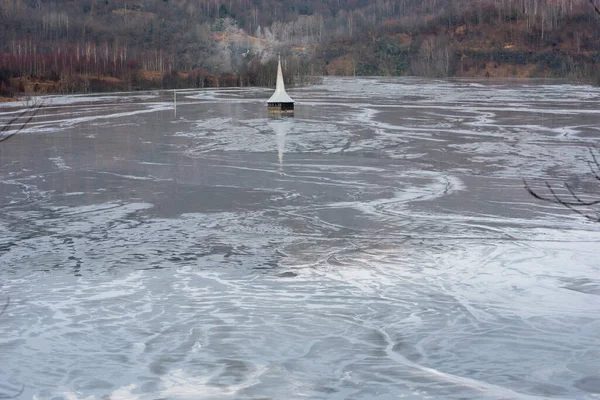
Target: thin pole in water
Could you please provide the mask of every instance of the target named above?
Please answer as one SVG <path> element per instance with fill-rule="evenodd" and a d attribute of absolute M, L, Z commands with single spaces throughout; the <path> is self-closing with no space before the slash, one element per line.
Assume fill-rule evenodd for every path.
<path fill-rule="evenodd" d="M 176 110 L 177 106 L 176 101 L 176 91 L 174 88 L 173 92 L 173 96 L 174 110 L 174 115 L 176 118 Z"/>

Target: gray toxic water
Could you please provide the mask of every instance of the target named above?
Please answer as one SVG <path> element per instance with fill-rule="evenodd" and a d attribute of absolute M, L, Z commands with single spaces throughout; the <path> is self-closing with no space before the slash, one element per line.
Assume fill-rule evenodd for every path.
<path fill-rule="evenodd" d="M 180 90 L 175 110 L 171 92 L 45 97 L 44 107 L 24 132 L 0 144 L 0 304 L 11 303 L 0 317 L 0 397 L 20 393 L 21 399 L 363 399 L 436 398 L 455 399 L 598 398 L 600 391 L 600 225 L 556 206 L 535 200 L 524 190 L 522 178 L 541 188 L 544 180 L 571 182 L 580 191 L 598 190 L 586 180 L 588 150 L 600 136 L 600 88 L 529 81 L 450 81 L 405 78 L 397 79 L 328 79 L 321 85 L 289 91 L 298 102 L 295 118 L 268 119 L 265 102 L 271 91 L 259 89 Z M 0 117 L 5 122 L 17 111 L 13 105 L 2 105 Z"/>

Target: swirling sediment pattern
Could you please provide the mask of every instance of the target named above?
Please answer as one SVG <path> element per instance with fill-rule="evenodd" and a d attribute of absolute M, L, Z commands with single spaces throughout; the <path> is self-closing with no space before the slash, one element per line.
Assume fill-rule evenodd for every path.
<path fill-rule="evenodd" d="M 589 196 L 600 195 L 588 171 L 589 152 L 600 136 L 600 89 L 587 86 L 538 81 L 501 81 L 329 78 L 321 85 L 289 91 L 298 102 L 294 119 L 268 119 L 265 104 L 270 92 L 262 89 L 179 90 L 175 108 L 171 92 L 45 97 L 43 109 L 24 131 L 0 145 L 0 305 L 11 299 L 0 319 L 0 398 L 21 392 L 22 399 L 422 399 L 594 399 L 600 395 L 600 226 L 557 206 L 535 200 L 523 188 L 523 178 L 542 189 L 544 180 L 560 186 L 565 181 Z M 0 122 L 8 120 L 20 107 L 0 105 Z"/>

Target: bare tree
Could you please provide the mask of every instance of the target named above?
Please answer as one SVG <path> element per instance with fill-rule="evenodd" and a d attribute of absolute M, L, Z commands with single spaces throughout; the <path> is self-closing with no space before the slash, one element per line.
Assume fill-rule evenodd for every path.
<path fill-rule="evenodd" d="M 534 197 L 540 200 L 560 205 L 580 215 L 593 222 L 600 222 L 600 199 L 596 196 L 578 194 L 572 186 L 565 182 L 562 189 L 558 189 L 547 181 L 544 182 L 545 186 L 545 190 L 540 191 L 532 188 L 524 178 L 525 189 Z M 600 149 L 589 149 L 591 159 L 586 162 L 594 179 L 600 183 Z M 596 13 L 600 16 L 600 10 L 596 5 L 594 0 L 589 0 Z"/>
<path fill-rule="evenodd" d="M 560 205 L 594 222 L 600 222 L 600 199 L 594 198 L 588 195 L 577 193 L 575 189 L 567 183 L 563 183 L 562 188 L 558 188 L 545 181 L 545 190 L 537 190 L 532 188 L 526 180 L 523 180 L 525 185 L 525 189 L 535 198 L 548 202 Z M 600 151 L 589 149 L 591 159 L 587 161 L 588 166 L 593 177 L 596 181 L 600 182 Z"/>
<path fill-rule="evenodd" d="M 28 107 L 2 125 L 0 128 L 0 143 L 5 141 L 9 139 L 17 134 L 25 128 L 31 121 L 39 111 L 41 108 L 41 103 L 35 103 Z"/>

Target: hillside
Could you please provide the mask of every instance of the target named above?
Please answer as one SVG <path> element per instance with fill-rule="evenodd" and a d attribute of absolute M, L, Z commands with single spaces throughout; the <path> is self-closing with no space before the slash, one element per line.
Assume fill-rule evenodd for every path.
<path fill-rule="evenodd" d="M 23 93 L 62 93 L 127 89 L 219 86 L 274 85 L 274 61 L 278 52 L 284 56 L 286 77 L 290 83 L 302 83 L 310 76 L 335 75 L 509 76 L 528 77 L 557 77 L 600 84 L 600 15 L 589 0 L 224 0 L 0 0 L 0 97 Z"/>

